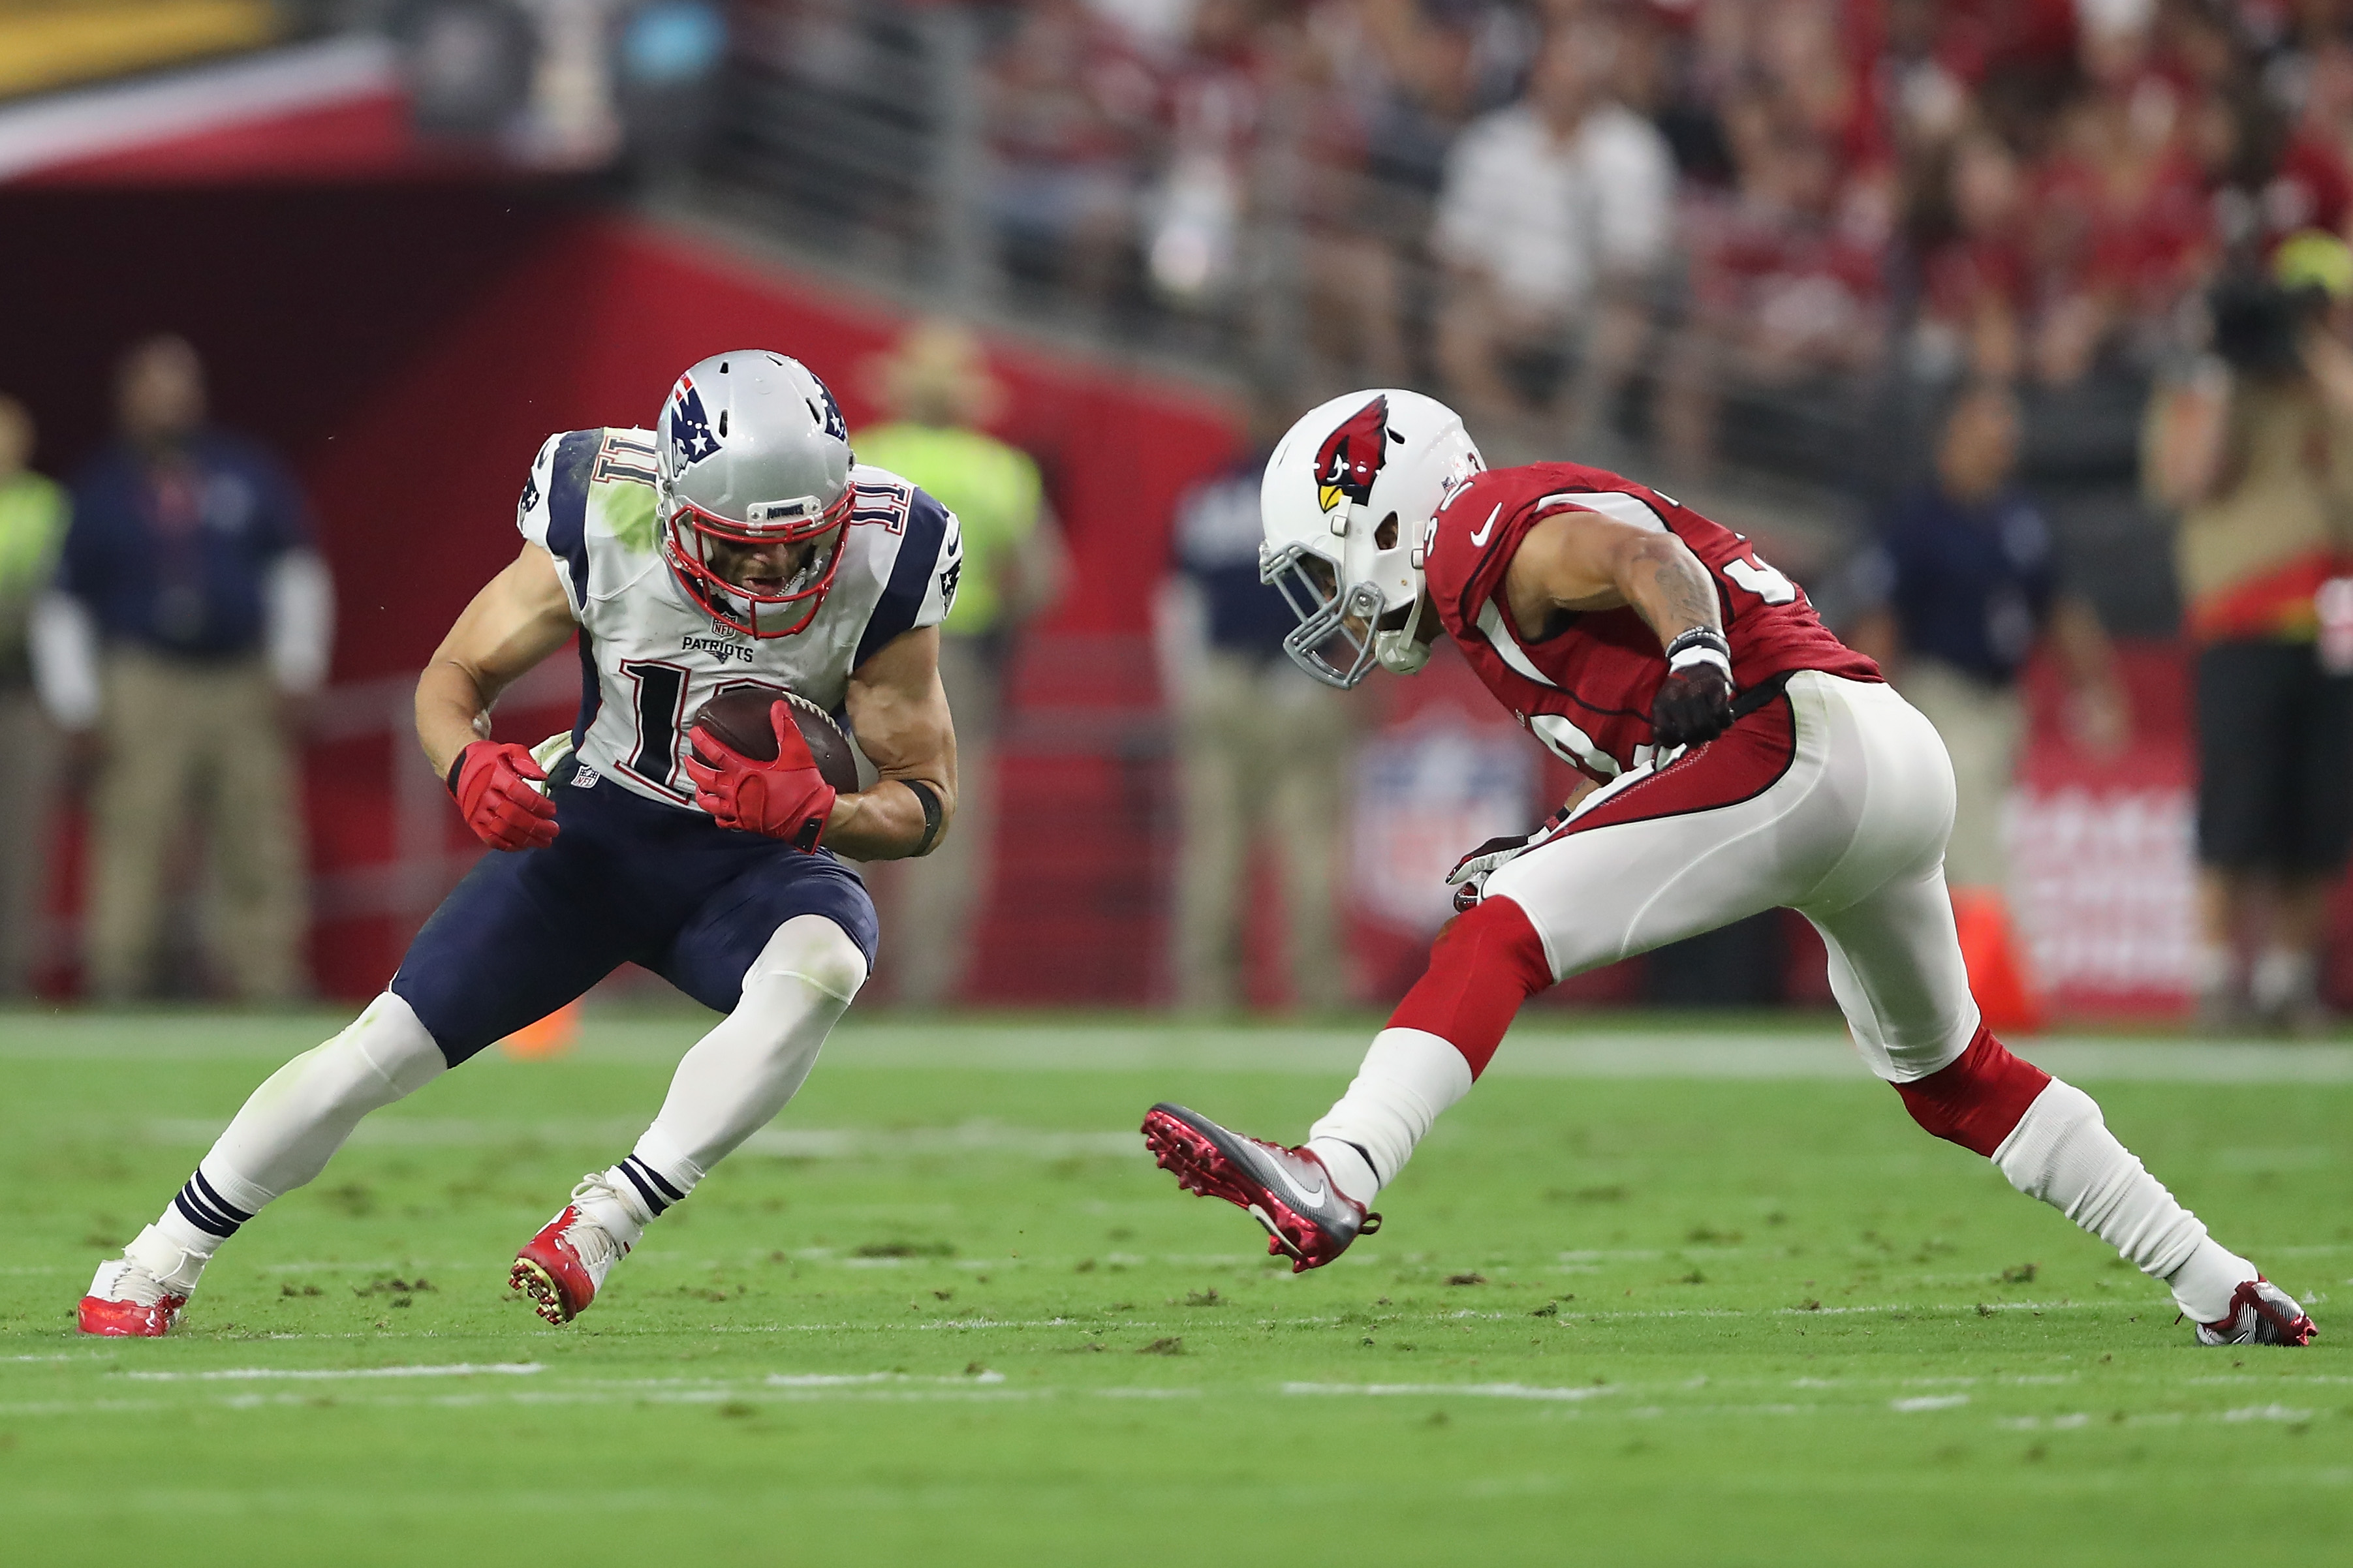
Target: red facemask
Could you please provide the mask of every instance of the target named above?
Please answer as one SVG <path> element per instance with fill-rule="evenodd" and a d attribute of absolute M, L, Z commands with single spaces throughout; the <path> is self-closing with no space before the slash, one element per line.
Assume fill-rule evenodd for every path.
<path fill-rule="evenodd" d="M 681 586 L 695 603 L 723 624 L 754 638 L 786 637 L 803 631 L 814 618 L 839 568 L 854 489 L 846 485 L 840 497 L 816 518 L 751 525 L 719 517 L 681 500 L 667 521 L 662 552 Z M 818 567 L 804 569 L 786 593 L 765 595 L 724 580 L 708 563 L 709 543 L 714 540 L 741 544 L 765 545 L 818 540 L 830 531 L 834 536 Z"/>

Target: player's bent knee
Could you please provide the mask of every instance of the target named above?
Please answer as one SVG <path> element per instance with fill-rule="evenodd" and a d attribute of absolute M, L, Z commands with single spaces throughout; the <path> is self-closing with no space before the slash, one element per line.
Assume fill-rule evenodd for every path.
<path fill-rule="evenodd" d="M 2047 1073 L 2011 1054 L 1981 1025 L 1968 1048 L 1948 1066 L 1918 1080 L 1894 1085 L 1914 1119 L 1928 1132 L 1991 1158 L 2052 1080 Z"/>
<path fill-rule="evenodd" d="M 406 1000 L 388 991 L 379 994 L 334 1043 L 345 1043 L 380 1076 L 396 1099 L 413 1093 L 449 1066 L 439 1046 Z"/>
<path fill-rule="evenodd" d="M 774 977 L 793 977 L 845 1005 L 852 1001 L 869 974 L 865 955 L 857 943 L 837 922 L 823 915 L 798 915 L 781 924 L 746 974 L 744 987 L 748 994 L 757 983 Z"/>
<path fill-rule="evenodd" d="M 291 1063 L 286 1072 L 299 1072 L 301 1095 L 322 1110 L 361 1114 L 398 1101 L 446 1070 L 448 1063 L 440 1049 L 406 1001 L 389 992 L 381 994 L 337 1037 Z"/>
<path fill-rule="evenodd" d="M 1444 926 L 1432 949 L 1429 968 L 1391 1015 L 1390 1027 L 1418 1030 L 1449 1041 L 1462 1054 L 1474 1078 L 1485 1069 L 1522 1003 L 1555 982 L 1542 940 L 1525 911 L 1514 900 L 1490 896 Z"/>

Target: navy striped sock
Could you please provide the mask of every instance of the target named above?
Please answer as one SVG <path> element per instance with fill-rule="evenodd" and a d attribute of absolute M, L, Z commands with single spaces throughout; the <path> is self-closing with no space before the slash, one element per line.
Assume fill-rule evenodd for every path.
<path fill-rule="evenodd" d="M 173 1206 L 192 1225 L 216 1237 L 226 1240 L 254 1215 L 223 1200 L 199 1169 L 190 1178 L 174 1198 Z"/>
<path fill-rule="evenodd" d="M 615 1168 L 628 1180 L 652 1215 L 659 1216 L 671 1205 L 683 1199 L 685 1193 L 633 1152 Z"/>

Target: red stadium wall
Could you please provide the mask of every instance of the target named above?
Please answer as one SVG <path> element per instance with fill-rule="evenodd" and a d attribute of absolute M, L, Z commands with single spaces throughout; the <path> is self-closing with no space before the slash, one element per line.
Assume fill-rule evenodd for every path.
<path fill-rule="evenodd" d="M 904 322 L 884 305 L 572 203 L 557 191 L 416 186 L 375 191 L 12 192 L 0 195 L 0 228 L 44 243 L 6 247 L 0 280 L 19 308 L 0 315 L 0 384 L 31 404 L 44 433 L 41 466 L 66 473 L 105 435 L 108 365 L 125 344 L 156 330 L 185 331 L 208 357 L 219 418 L 276 445 L 306 479 L 339 586 L 337 691 L 369 706 L 326 713 L 309 765 L 313 860 L 322 896 L 312 958 L 322 988 L 358 996 L 383 984 L 418 916 L 418 889 L 389 875 L 406 797 L 413 831 L 417 803 L 407 734 L 392 727 L 402 679 L 419 668 L 466 597 L 519 548 L 511 520 L 521 477 L 540 440 L 554 429 L 650 420 L 677 370 L 707 353 L 752 342 L 789 348 L 829 379 L 855 426 L 873 416 L 861 367 Z M 1074 587 L 1015 682 L 1029 737 L 1014 736 L 997 909 L 1023 912 L 986 931 L 975 987 L 986 1000 L 1138 1001 L 1153 994 L 1159 964 L 1161 753 L 1145 621 L 1175 499 L 1229 454 L 1230 426 L 1203 392 L 1105 364 L 996 344 L 995 363 L 1010 394 L 1001 431 L 1040 458 L 1073 548 Z M 558 658 L 534 705 L 501 709 L 501 729 L 533 738 L 570 721 L 571 663 Z M 427 826 L 458 856 L 469 847 L 444 807 Z"/>

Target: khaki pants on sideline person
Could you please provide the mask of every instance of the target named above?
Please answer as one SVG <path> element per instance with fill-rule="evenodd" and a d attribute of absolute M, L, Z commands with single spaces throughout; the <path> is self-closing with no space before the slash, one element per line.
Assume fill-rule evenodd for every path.
<path fill-rule="evenodd" d="M 1351 711 L 1345 695 L 1314 683 L 1279 657 L 1268 662 L 1210 650 L 1187 667 L 1187 688 L 1180 699 L 1178 756 L 1183 828 L 1176 873 L 1172 966 L 1177 1000 L 1186 1008 L 1229 1009 L 1243 1002 L 1240 947 L 1245 929 L 1254 835 L 1277 864 L 1286 918 L 1292 991 L 1297 1005 L 1313 1009 L 1335 1008 L 1348 998 L 1336 901 L 1349 784 Z"/>
<path fill-rule="evenodd" d="M 89 992 L 102 1000 L 137 996 L 152 987 L 173 852 L 195 822 L 209 857 L 214 900 L 204 934 L 211 958 L 242 1000 L 280 1001 L 297 996 L 304 986 L 300 950 L 308 920 L 303 842 L 292 752 L 281 730 L 271 679 L 259 658 L 216 662 L 174 659 L 134 649 L 116 649 L 107 658 L 100 722 L 104 752 L 91 822 L 92 879 L 86 936 Z"/>
<path fill-rule="evenodd" d="M 30 689 L 0 687 L 0 996 L 24 995 L 45 958 L 47 924 L 43 907 L 53 842 L 59 741 Z"/>
<path fill-rule="evenodd" d="M 1956 888 L 2008 890 L 2009 867 L 2003 838 L 2003 816 L 2024 731 L 2024 705 L 2016 686 L 1996 687 L 1938 659 L 1915 657 L 1905 660 L 1896 684 L 1901 694 L 1935 725 L 1950 757 L 1956 784 L 1956 819 L 1946 854 L 1946 882 Z"/>
<path fill-rule="evenodd" d="M 987 638 L 942 635 L 938 666 L 955 733 L 957 762 L 955 820 L 933 853 L 920 859 L 863 867 L 863 874 L 887 904 L 880 966 L 892 999 L 909 1006 L 936 1007 L 955 1001 L 971 962 L 974 932 L 992 874 L 997 791 L 997 739 L 1001 701 L 999 660 Z"/>

